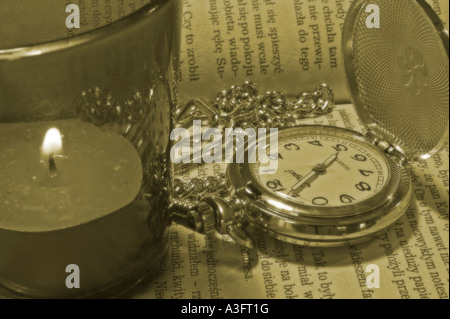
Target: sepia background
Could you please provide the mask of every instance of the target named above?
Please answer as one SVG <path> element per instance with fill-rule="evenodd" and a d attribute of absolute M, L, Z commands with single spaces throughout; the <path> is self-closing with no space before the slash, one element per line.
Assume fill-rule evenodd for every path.
<path fill-rule="evenodd" d="M 257 250 L 242 248 L 227 237 L 207 237 L 193 232 L 179 225 L 171 225 L 168 236 L 168 257 L 155 278 L 130 296 L 134 298 L 226 298 L 249 299 L 292 298 L 296 299 L 341 298 L 436 298 L 447 299 L 449 294 L 449 196 L 449 150 L 447 146 L 443 151 L 429 159 L 408 165 L 414 187 L 413 201 L 405 215 L 378 239 L 359 245 L 329 249 L 302 247 L 281 242 L 258 232 L 254 233 Z M 340 126 L 362 132 L 364 128 L 357 117 L 345 85 L 345 77 L 341 52 L 341 31 L 351 0 L 281 0 L 276 1 L 204 0 L 184 0 L 180 34 L 180 64 L 176 88 L 178 104 L 182 104 L 193 98 L 213 99 L 216 93 L 249 79 L 258 83 L 262 89 L 280 90 L 287 93 L 296 94 L 313 89 L 320 83 L 328 83 L 334 91 L 339 104 L 333 113 L 304 123 Z M 61 15 L 36 14 L 27 3 L 34 0 L 3 0 L 0 9 L 0 16 L 4 17 L 0 29 L 0 48 L 10 48 L 73 36 L 108 24 L 133 12 L 149 1 L 143 0 L 90 0 L 40 1 L 43 11 L 61 12 Z M 215 176 L 227 168 L 222 165 L 201 165 L 187 168 L 179 177 L 185 180 L 195 177 Z M 70 3 L 80 4 L 81 13 L 81 29 L 68 31 L 63 21 L 65 6 Z M 379 265 L 382 285 L 377 290 L 365 287 L 366 267 L 372 264 Z M 448 27 L 450 5 L 444 0 L 428 0 L 430 4 Z M 19 12 L 30 19 L 23 24 L 7 11 Z M 312 36 L 311 24 L 316 24 L 321 38 Z M 22 35 L 15 38 L 7 37 L 10 32 Z M 29 29 L 30 21 L 39 27 Z M 315 10 L 309 10 L 308 4 L 315 6 Z M 316 47 L 321 47 L 321 54 L 317 54 Z"/>

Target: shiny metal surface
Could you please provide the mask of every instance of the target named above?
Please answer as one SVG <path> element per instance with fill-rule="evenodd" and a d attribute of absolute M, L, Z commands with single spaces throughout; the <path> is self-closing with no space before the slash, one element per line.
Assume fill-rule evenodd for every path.
<path fill-rule="evenodd" d="M 404 212 L 409 204 L 412 193 L 411 181 L 407 170 L 387 157 L 386 159 L 390 167 L 390 175 L 389 182 L 381 192 L 362 202 L 341 207 L 323 208 L 298 204 L 268 190 L 253 177 L 250 164 L 230 164 L 228 171 L 228 178 L 231 196 L 238 198 L 242 204 L 239 213 L 242 218 L 248 221 L 250 226 L 262 229 L 280 240 L 302 245 L 328 247 L 341 245 L 345 243 L 355 243 L 368 240 L 397 220 Z M 341 128 L 314 125 L 314 126 L 305 125 L 301 127 L 279 130 L 280 137 L 284 132 L 293 131 L 297 134 L 312 134 L 316 131 L 328 131 L 333 134 L 348 136 L 362 141 L 363 137 L 359 133 Z M 284 209 L 272 206 L 273 201 L 282 203 Z M 367 141 L 367 147 L 375 147 Z"/>
<path fill-rule="evenodd" d="M 448 34 L 437 16 L 424 0 L 373 1 L 357 0 L 353 3 L 346 18 L 343 37 L 344 59 L 349 89 L 360 117 L 370 130 L 383 140 L 396 148 L 412 161 L 418 158 L 427 158 L 439 150 L 448 141 L 449 127 L 449 45 Z M 380 28 L 367 28 L 366 21 L 368 14 L 365 9 L 370 4 L 380 6 Z"/>

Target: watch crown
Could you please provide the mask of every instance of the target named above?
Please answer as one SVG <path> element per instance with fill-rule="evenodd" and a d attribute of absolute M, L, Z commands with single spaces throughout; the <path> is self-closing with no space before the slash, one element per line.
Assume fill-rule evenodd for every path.
<path fill-rule="evenodd" d="M 198 212 L 199 212 L 203 227 L 202 228 L 202 232 L 208 235 L 215 233 L 217 224 L 216 218 L 216 214 L 212 206 L 205 202 L 201 201 L 198 205 Z"/>

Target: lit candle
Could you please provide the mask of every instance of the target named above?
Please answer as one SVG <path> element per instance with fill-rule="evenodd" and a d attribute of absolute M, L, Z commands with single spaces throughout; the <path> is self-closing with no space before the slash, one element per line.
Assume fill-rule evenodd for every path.
<path fill-rule="evenodd" d="M 60 153 L 62 149 L 62 140 L 60 132 L 57 128 L 51 128 L 46 133 L 42 147 L 43 153 L 48 157 L 49 171 L 51 177 L 57 177 L 57 171 L 56 164 L 54 158 L 55 155 Z"/>
<path fill-rule="evenodd" d="M 92 124 L 76 120 L 60 120 L 53 122 L 0 124 L 0 285 L 28 295 L 40 297 L 52 296 L 89 295 L 107 284 L 111 285 L 124 278 L 134 264 L 142 246 L 150 234 L 144 217 L 146 206 L 139 200 L 143 173 L 141 161 L 136 149 L 127 139 L 118 134 L 102 130 Z M 65 280 L 68 275 L 65 271 L 69 264 L 77 264 L 80 269 L 81 290 L 74 291 L 67 288 Z"/>

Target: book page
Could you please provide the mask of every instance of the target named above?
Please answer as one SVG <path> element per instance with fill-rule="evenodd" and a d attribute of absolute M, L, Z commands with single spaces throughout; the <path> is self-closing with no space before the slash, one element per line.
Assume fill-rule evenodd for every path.
<path fill-rule="evenodd" d="M 449 294 L 449 152 L 448 147 L 440 153 L 429 159 L 408 166 L 414 186 L 414 195 L 409 209 L 391 228 L 376 239 L 365 243 L 338 248 L 320 248 L 304 247 L 283 242 L 256 230 L 252 235 L 257 249 L 253 250 L 241 247 L 226 236 L 204 236 L 177 225 L 170 226 L 170 248 L 167 261 L 156 280 L 138 293 L 137 298 L 209 298 L 265 299 L 304 298 L 308 299 L 355 298 L 361 299 L 382 298 L 404 299 L 417 298 L 438 298 L 447 299 Z M 299 123 L 330 125 L 342 127 L 362 132 L 363 128 L 352 105 L 338 105 L 332 113 L 318 118 L 303 120 Z M 225 172 L 226 164 L 185 164 L 176 177 L 186 181 L 196 177 L 216 176 Z M 366 271 L 369 265 L 376 265 L 380 271 L 380 287 L 371 289 L 366 287 L 366 279 L 372 273 Z"/>
<path fill-rule="evenodd" d="M 210 0 L 206 1 L 184 0 L 184 10 L 181 35 L 182 46 L 181 55 L 181 77 L 179 85 L 179 101 L 183 103 L 193 98 L 211 99 L 213 94 L 229 87 L 249 80 L 257 82 L 263 90 L 276 90 L 292 94 L 313 90 L 318 84 L 326 83 L 333 88 L 337 102 L 349 102 L 350 98 L 346 88 L 341 42 L 343 25 L 351 0 Z M 427 0 L 448 27 L 449 3 L 444 0 Z"/>

